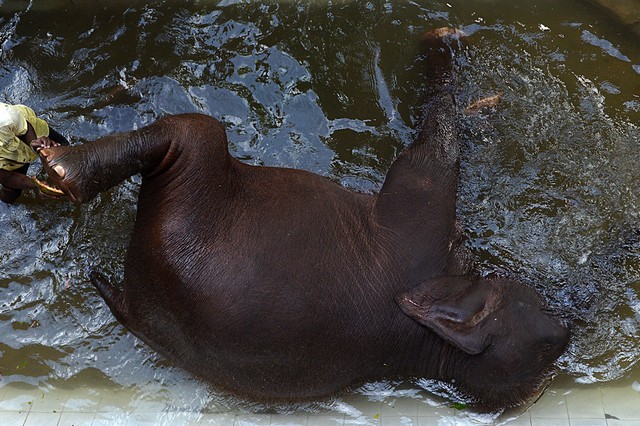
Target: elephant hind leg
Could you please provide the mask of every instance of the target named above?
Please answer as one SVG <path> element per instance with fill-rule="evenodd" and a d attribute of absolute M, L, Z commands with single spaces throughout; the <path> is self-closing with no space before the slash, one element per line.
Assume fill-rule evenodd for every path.
<path fill-rule="evenodd" d="M 122 290 L 112 285 L 103 274 L 93 270 L 90 274 L 90 280 L 105 301 L 115 317 L 121 323 L 126 324 L 128 316 L 127 310 L 124 301 L 124 294 Z"/>
<path fill-rule="evenodd" d="M 454 54 L 465 36 L 459 29 L 441 28 L 425 33 L 422 40 L 422 53 L 425 60 L 426 99 L 421 127 L 413 144 L 398 156 L 387 173 L 385 181 L 376 199 L 374 214 L 383 226 L 393 229 L 402 241 L 420 241 L 424 244 L 442 244 L 437 248 L 431 249 L 438 253 L 447 253 L 455 236 L 456 193 L 458 186 L 459 163 L 458 122 L 455 100 L 455 79 L 453 75 L 453 62 Z"/>

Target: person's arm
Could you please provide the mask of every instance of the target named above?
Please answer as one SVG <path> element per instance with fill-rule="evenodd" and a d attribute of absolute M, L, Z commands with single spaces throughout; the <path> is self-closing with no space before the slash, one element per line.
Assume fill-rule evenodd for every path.
<path fill-rule="evenodd" d="M 26 167 L 18 171 L 9 171 L 0 169 L 0 183 L 2 186 L 0 189 L 0 201 L 11 204 L 21 195 L 23 189 L 33 189 L 37 190 L 37 184 L 30 178 L 26 174 Z"/>
<path fill-rule="evenodd" d="M 24 189 L 30 189 L 36 191 L 41 198 L 58 198 L 58 194 L 50 194 L 46 191 L 44 192 L 39 186 L 37 181 L 26 175 L 28 164 L 14 171 L 9 171 L 0 169 L 0 201 L 11 204 L 16 201 Z M 23 135 L 17 136 L 21 141 L 31 147 L 37 152 L 44 148 L 49 148 L 53 146 L 59 146 L 59 143 L 45 136 L 38 138 L 33 126 L 27 121 L 27 130 Z M 59 135 L 54 131 L 54 135 Z"/>
<path fill-rule="evenodd" d="M 22 135 L 18 136 L 19 139 L 25 143 L 25 144 L 30 145 L 31 141 L 37 139 L 37 136 L 35 131 L 31 124 L 27 121 L 27 131 Z"/>
<path fill-rule="evenodd" d="M 60 190 L 45 183 L 40 181 L 34 177 L 29 177 L 19 172 L 13 172 L 4 170 L 0 170 L 0 201 L 11 204 L 17 200 L 21 194 L 23 189 L 29 189 L 34 191 L 40 200 L 49 200 L 58 199 L 64 197 L 64 193 Z"/>
<path fill-rule="evenodd" d="M 3 186 L 1 187 L 0 188 L 0 201 L 1 201 L 8 204 L 13 204 L 21 194 L 22 190 L 11 189 Z"/>
<path fill-rule="evenodd" d="M 32 179 L 24 174 L 17 172 L 12 171 L 0 170 L 0 183 L 5 187 L 13 189 L 36 189 L 37 186 Z"/>

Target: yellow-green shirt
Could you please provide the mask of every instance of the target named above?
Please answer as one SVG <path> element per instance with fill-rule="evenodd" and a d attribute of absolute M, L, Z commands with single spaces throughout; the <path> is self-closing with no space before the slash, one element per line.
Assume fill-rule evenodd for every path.
<path fill-rule="evenodd" d="M 29 107 L 22 105 L 11 105 L 0 102 L 0 169 L 11 171 L 19 168 L 36 160 L 37 155 L 32 148 L 18 138 L 27 132 L 27 121 L 33 128 L 37 137 L 49 135 L 49 127 L 46 121 L 36 117 L 35 112 Z"/>

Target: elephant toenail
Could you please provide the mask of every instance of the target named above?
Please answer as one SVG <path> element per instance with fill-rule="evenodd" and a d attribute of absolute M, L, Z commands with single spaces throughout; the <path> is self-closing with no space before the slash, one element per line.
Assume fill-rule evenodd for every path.
<path fill-rule="evenodd" d="M 60 178 L 64 178 L 66 174 L 66 172 L 64 168 L 60 165 L 55 165 L 53 168 L 53 169 Z"/>

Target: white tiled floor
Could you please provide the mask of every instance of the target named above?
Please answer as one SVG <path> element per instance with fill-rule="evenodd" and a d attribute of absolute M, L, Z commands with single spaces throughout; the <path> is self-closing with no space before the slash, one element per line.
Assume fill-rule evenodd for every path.
<path fill-rule="evenodd" d="M 381 402 L 360 394 L 348 394 L 341 397 L 333 406 L 339 409 L 313 412 L 296 412 L 289 414 L 260 414 L 236 410 L 222 413 L 210 413 L 205 410 L 190 410 L 173 406 L 170 402 L 154 396 L 143 397 L 128 389 L 100 389 L 87 386 L 77 389 L 35 388 L 10 384 L 0 386 L 0 426 L 157 425 L 229 425 L 238 426 L 271 425 L 275 426 L 374 425 L 382 426 L 502 424 L 536 426 L 640 426 L 640 385 L 631 378 L 608 384 L 576 385 L 567 378 L 555 381 L 540 400 L 520 415 L 504 415 L 498 419 L 456 409 L 425 392 L 389 397 Z M 339 407 L 349 407 L 340 411 Z"/>

